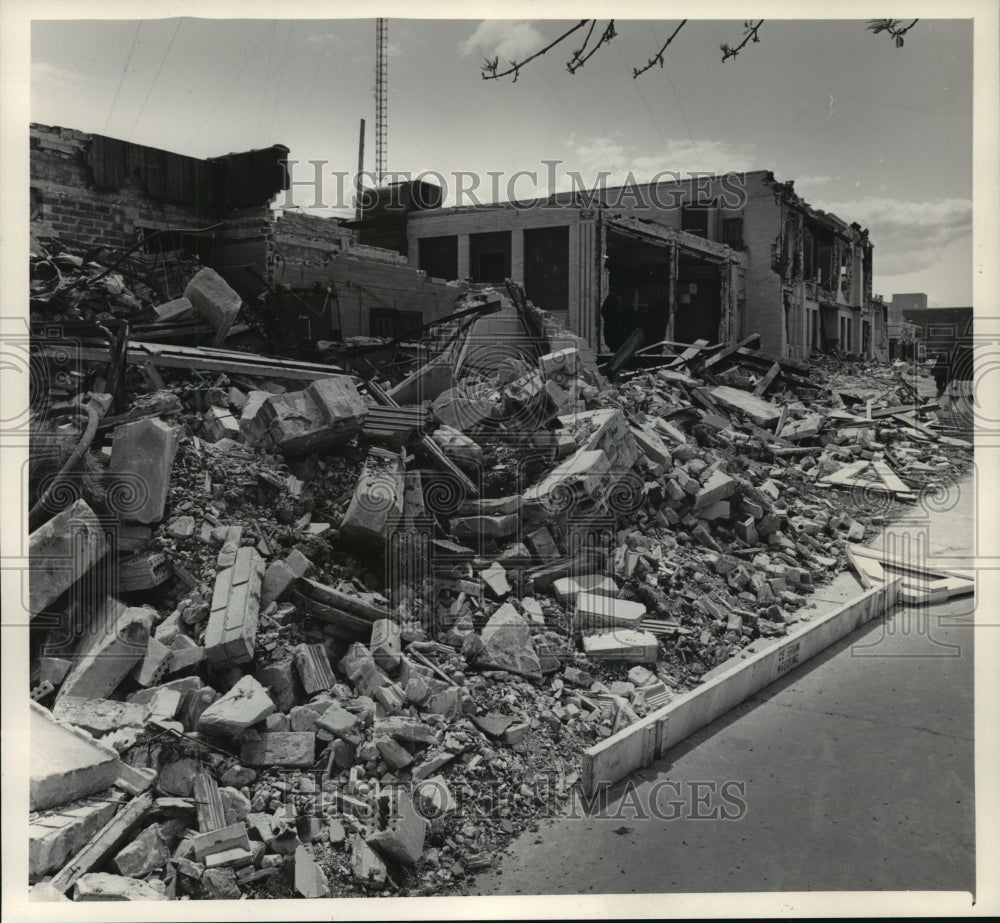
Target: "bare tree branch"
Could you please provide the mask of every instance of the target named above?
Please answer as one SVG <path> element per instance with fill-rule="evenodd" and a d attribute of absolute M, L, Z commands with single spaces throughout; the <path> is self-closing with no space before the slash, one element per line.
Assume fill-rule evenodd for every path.
<path fill-rule="evenodd" d="M 902 20 L 888 19 L 882 20 L 869 20 L 867 28 L 875 34 L 885 31 L 895 39 L 895 45 L 898 49 L 904 46 L 904 41 L 903 36 L 916 25 L 919 20 L 915 18 L 908 26 L 902 27 Z"/>
<path fill-rule="evenodd" d="M 760 41 L 757 32 L 765 20 L 761 19 L 755 24 L 750 21 L 744 21 L 744 27 L 745 31 L 743 40 L 739 45 L 734 48 L 725 43 L 720 45 L 720 49 L 723 53 L 722 60 L 724 62 L 731 58 L 735 58 L 744 47 L 750 42 L 758 43 Z"/>
<path fill-rule="evenodd" d="M 644 67 L 640 68 L 634 68 L 633 73 L 633 80 L 644 73 L 657 64 L 662 68 L 664 65 L 663 55 L 670 44 L 688 20 L 686 19 L 681 21 L 677 27 L 657 53 L 650 59 Z"/>
<path fill-rule="evenodd" d="M 521 67 L 543 55 L 577 31 L 585 26 L 590 20 L 584 19 L 539 51 L 520 62 L 510 62 L 510 67 L 504 71 L 497 73 L 498 58 L 486 59 L 482 67 L 482 79 L 498 79 L 513 73 L 516 83 Z"/>
<path fill-rule="evenodd" d="M 587 42 L 576 52 L 567 64 L 567 68 L 570 73 L 574 73 L 583 66 L 590 57 L 603 45 L 608 43 L 616 37 L 617 33 L 615 29 L 614 20 L 610 20 L 607 26 L 598 42 L 587 54 L 581 57 L 581 54 L 586 46 Z M 588 35 L 587 41 L 589 41 L 591 33 L 596 22 L 595 20 Z"/>

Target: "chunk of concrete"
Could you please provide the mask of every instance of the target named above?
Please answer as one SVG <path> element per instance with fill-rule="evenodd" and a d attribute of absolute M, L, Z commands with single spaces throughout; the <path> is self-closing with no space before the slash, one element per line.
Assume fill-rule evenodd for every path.
<path fill-rule="evenodd" d="M 246 443 L 264 450 L 296 455 L 326 451 L 348 440 L 360 430 L 368 411 L 367 405 L 348 376 L 336 376 L 315 381 L 304 390 L 269 396 L 253 410 L 251 403 L 256 392 L 252 392 L 242 415 L 240 424 Z"/>
<path fill-rule="evenodd" d="M 610 577 L 597 574 L 584 575 L 559 578 L 553 581 L 552 588 L 560 602 L 567 606 L 575 606 L 580 593 L 595 594 L 613 598 L 617 597 L 619 591 L 616 582 Z"/>
<path fill-rule="evenodd" d="M 396 622 L 390 619 L 380 619 L 373 622 L 371 638 L 369 645 L 374 660 L 381 668 L 387 671 L 395 670 L 399 666 L 401 658 L 401 626 Z"/>
<path fill-rule="evenodd" d="M 261 668 L 253 676 L 267 689 L 279 712 L 286 713 L 294 707 L 297 701 L 295 672 L 293 662 L 290 658 Z"/>
<path fill-rule="evenodd" d="M 142 878 L 163 867 L 171 855 L 160 833 L 160 825 L 155 823 L 143 830 L 122 849 L 112 860 L 112 866 L 118 874 L 130 878 Z"/>
<path fill-rule="evenodd" d="M 243 677 L 224 695 L 211 704 L 201 713 L 198 723 L 198 732 L 215 736 L 235 738 L 252 726 L 262 721 L 275 711 L 275 704 L 263 686 L 250 675 Z"/>
<path fill-rule="evenodd" d="M 540 662 L 531 638 L 529 622 L 523 618 L 510 603 L 504 603 L 490 618 L 481 634 L 483 649 L 479 662 L 501 670 L 505 670 L 534 679 L 541 680 L 542 676 Z"/>
<path fill-rule="evenodd" d="M 417 862 L 422 855 L 427 826 L 427 822 L 417 809 L 409 793 L 403 790 L 396 792 L 394 797 L 390 796 L 390 809 L 384 828 L 369 836 L 368 842 L 386 858 L 405 865 L 411 865 Z"/>
<path fill-rule="evenodd" d="M 355 834 L 351 838 L 351 854 L 350 865 L 353 876 L 356 880 L 373 889 L 380 889 L 385 886 L 387 874 L 387 868 L 380 857 L 360 835 Z"/>
<path fill-rule="evenodd" d="M 112 486 L 112 507 L 124 520 L 146 524 L 158 522 L 163 518 L 180 431 L 178 427 L 156 417 L 117 426 L 113 437 L 110 467 Z"/>
<path fill-rule="evenodd" d="M 28 899 L 31 903 L 37 901 L 44 902 L 59 902 L 57 901 L 69 902 L 69 898 L 55 887 L 48 882 L 40 882 L 30 887 Z"/>
<path fill-rule="evenodd" d="M 337 682 L 330 663 L 326 648 L 323 644 L 300 644 L 295 647 L 293 656 L 295 667 L 306 695 L 311 696 L 328 690 Z"/>
<path fill-rule="evenodd" d="M 55 810 L 44 811 L 29 819 L 29 881 L 33 882 L 45 875 L 59 870 L 97 834 L 111 818 L 124 796 L 108 798 L 110 792 L 99 798 L 81 800 L 61 805 Z"/>
<path fill-rule="evenodd" d="M 77 902 L 98 901 L 135 901 L 166 900 L 165 894 L 145 881 L 108 873 L 86 873 L 77 880 L 72 899 Z"/>
<path fill-rule="evenodd" d="M 240 760 L 253 766 L 284 766 L 310 768 L 315 764 L 315 732 L 270 731 L 244 738 Z"/>
<path fill-rule="evenodd" d="M 724 500 L 735 492 L 737 485 L 734 479 L 717 469 L 708 478 L 695 496 L 694 506 L 696 511 L 706 509 L 718 501 Z"/>
<path fill-rule="evenodd" d="M 33 617 L 50 605 L 103 557 L 107 550 L 104 530 L 94 512 L 84 500 L 80 499 L 32 532 L 29 539 L 29 613 Z"/>
<path fill-rule="evenodd" d="M 295 851 L 294 858 L 294 880 L 296 892 L 304 898 L 311 899 L 326 898 L 329 893 L 329 886 L 327 878 L 321 867 L 313 860 L 305 846 L 298 846 Z"/>
<path fill-rule="evenodd" d="M 219 665 L 245 663 L 253 658 L 259 617 L 261 586 L 264 568 L 264 561 L 254 547 L 239 547 L 232 566 L 223 569 L 217 576 L 204 643 L 206 657 L 213 663 Z"/>
<path fill-rule="evenodd" d="M 74 664 L 60 690 L 59 697 L 69 695 L 93 698 L 108 698 L 135 665 L 145 657 L 151 627 L 156 614 L 154 610 L 146 607 L 122 607 L 116 604 L 109 607 L 107 622 L 99 626 L 93 635 L 82 638 L 80 648 L 74 656 Z"/>
<path fill-rule="evenodd" d="M 55 720 L 80 728 L 95 736 L 100 736 L 125 727 L 143 728 L 146 717 L 146 708 L 138 704 L 70 695 L 59 697 L 51 711 Z"/>
<path fill-rule="evenodd" d="M 577 600 L 573 623 L 574 631 L 580 631 L 619 627 L 637 629 L 646 615 L 646 606 L 637 602 L 611 598 L 600 594 L 580 593 Z"/>
<path fill-rule="evenodd" d="M 656 636 L 648 632 L 625 629 L 614 629 L 610 631 L 583 635 L 583 646 L 585 654 L 591 659 L 599 661 L 623 661 L 639 663 L 655 662 L 658 648 Z"/>
<path fill-rule="evenodd" d="M 182 296 L 189 301 L 196 315 L 209 323 L 214 330 L 211 346 L 220 346 L 224 341 L 242 306 L 242 300 L 237 292 L 213 269 L 205 266 L 188 283 Z"/>
<path fill-rule="evenodd" d="M 370 545 L 384 545 L 402 519 L 405 482 L 402 455 L 375 447 L 370 450 L 363 469 L 356 483 L 353 496 L 341 523 L 340 532 L 342 537 Z"/>

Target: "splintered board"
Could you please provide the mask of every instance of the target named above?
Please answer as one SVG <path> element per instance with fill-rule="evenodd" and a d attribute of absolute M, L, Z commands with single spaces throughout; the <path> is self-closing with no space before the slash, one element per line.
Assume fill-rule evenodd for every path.
<path fill-rule="evenodd" d="M 902 578 L 897 578 L 882 586 L 874 587 L 847 604 L 798 628 L 778 642 L 736 663 L 696 689 L 674 698 L 665 706 L 587 750 L 583 757 L 583 786 L 587 796 L 593 796 L 600 786 L 617 782 L 636 770 L 650 765 L 675 745 L 846 635 L 894 606 L 902 585 Z"/>

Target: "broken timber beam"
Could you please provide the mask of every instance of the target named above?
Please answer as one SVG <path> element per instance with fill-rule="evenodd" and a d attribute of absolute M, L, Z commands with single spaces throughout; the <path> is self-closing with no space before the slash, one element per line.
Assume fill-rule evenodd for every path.
<path fill-rule="evenodd" d="M 670 748 L 846 635 L 892 608 L 901 589 L 902 579 L 898 578 L 882 586 L 871 589 L 852 601 L 794 631 L 780 640 L 737 662 L 694 690 L 674 698 L 666 705 L 585 751 L 583 758 L 583 788 L 588 797 L 665 755 Z"/>
<path fill-rule="evenodd" d="M 706 360 L 703 366 L 706 371 L 711 369 L 728 359 L 735 353 L 742 349 L 750 347 L 750 343 L 755 343 L 758 347 L 760 343 L 760 334 L 753 334 L 734 344 L 725 347 Z"/>
<path fill-rule="evenodd" d="M 763 397 L 767 391 L 781 372 L 781 365 L 776 361 L 771 366 L 767 373 L 759 380 L 752 393 L 758 397 Z"/>

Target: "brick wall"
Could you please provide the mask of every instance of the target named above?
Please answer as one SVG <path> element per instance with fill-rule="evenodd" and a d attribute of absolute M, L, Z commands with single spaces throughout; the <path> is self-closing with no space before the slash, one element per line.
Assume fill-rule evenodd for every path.
<path fill-rule="evenodd" d="M 85 157 L 91 135 L 70 129 L 33 125 L 30 130 L 30 180 L 33 208 L 31 231 L 37 236 L 55 236 L 83 246 L 101 245 L 114 248 L 126 248 L 138 241 L 140 228 L 161 229 L 201 228 L 228 218 L 234 212 L 181 206 L 151 200 L 135 187 L 103 192 L 95 188 Z"/>

